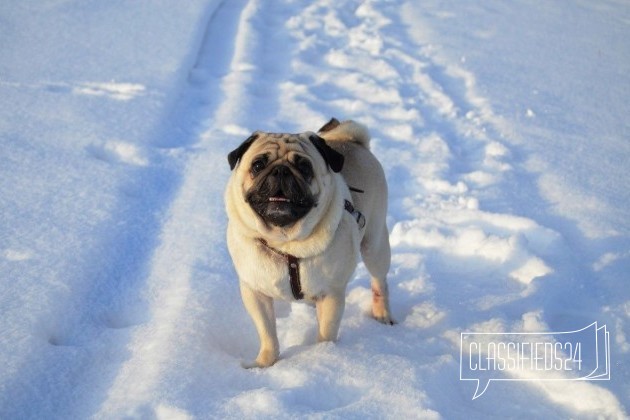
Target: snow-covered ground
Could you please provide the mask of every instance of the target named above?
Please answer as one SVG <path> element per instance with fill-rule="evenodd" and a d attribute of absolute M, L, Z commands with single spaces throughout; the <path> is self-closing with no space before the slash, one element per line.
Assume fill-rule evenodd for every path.
<path fill-rule="evenodd" d="M 630 291 L 630 233 L 627 164 L 630 160 L 630 8 L 625 0 L 480 2 L 392 0 L 265 1 L 261 0 L 22 1 L 8 0 L 0 4 L 0 418 L 291 418 L 304 415 L 321 418 L 625 418 L 630 406 Z M 314 309 L 300 304 L 278 304 L 281 361 L 269 369 L 243 370 L 239 361 L 254 357 L 258 339 L 240 300 L 236 277 L 226 250 L 223 192 L 230 171 L 225 156 L 253 130 L 293 132 L 317 129 L 332 116 L 356 119 L 371 128 L 373 150 L 384 165 L 390 186 L 389 224 L 394 255 L 389 281 L 396 327 L 382 326 L 368 317 L 371 294 L 366 271 L 360 266 L 350 286 L 338 343 L 316 344 Z M 496 381 L 475 401 L 475 382 L 460 380 L 460 332 L 570 332 L 596 322 L 610 330 L 610 381 Z M 498 372 L 497 379 L 528 379 L 524 372 Z"/>

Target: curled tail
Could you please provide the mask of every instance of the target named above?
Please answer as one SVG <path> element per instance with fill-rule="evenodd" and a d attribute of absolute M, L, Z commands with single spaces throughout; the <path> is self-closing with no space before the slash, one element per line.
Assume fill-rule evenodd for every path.
<path fill-rule="evenodd" d="M 320 128 L 317 134 L 325 140 L 328 141 L 347 141 L 356 143 L 368 149 L 369 149 L 370 136 L 367 128 L 364 126 L 352 120 L 348 120 L 341 122 L 334 118 Z"/>

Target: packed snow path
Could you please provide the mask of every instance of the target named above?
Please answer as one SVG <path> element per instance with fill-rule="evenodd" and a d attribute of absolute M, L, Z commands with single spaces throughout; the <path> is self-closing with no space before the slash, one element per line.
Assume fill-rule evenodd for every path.
<path fill-rule="evenodd" d="M 106 125 L 120 121 L 122 138 L 81 144 L 83 154 L 68 151 L 64 161 L 79 165 L 75 176 L 87 175 L 88 181 L 61 178 L 43 186 L 56 192 L 50 211 L 59 231 L 37 231 L 14 211 L 8 223 L 28 227 L 23 235 L 36 246 L 3 245 L 2 273 L 16 280 L 3 286 L 2 361 L 6 368 L 0 376 L 0 418 L 293 418 L 300 416 L 351 418 L 573 417 L 624 418 L 629 398 L 627 296 L 614 296 L 616 287 L 595 285 L 593 272 L 620 261 L 627 267 L 627 225 L 618 226 L 620 246 L 596 261 L 584 261 L 587 252 L 576 245 L 561 221 L 546 209 L 534 175 L 527 171 L 515 124 L 495 111 L 463 59 L 455 60 L 441 52 L 430 29 L 440 10 L 401 0 L 387 1 L 322 0 L 298 5 L 293 1 L 236 0 L 199 2 L 178 22 L 199 25 L 182 36 L 178 80 L 166 80 L 155 90 L 138 83 L 50 81 L 0 82 L 3 89 L 43 91 L 80 101 L 87 97 L 98 100 Z M 222 195 L 229 174 L 226 155 L 255 129 L 284 132 L 315 130 L 331 117 L 361 121 L 372 131 L 372 149 L 384 165 L 390 187 L 389 223 L 393 255 L 389 279 L 395 327 L 387 327 L 369 319 L 371 296 L 367 272 L 360 266 L 349 288 L 339 343 L 317 344 L 314 310 L 304 304 L 277 304 L 281 360 L 269 370 L 243 370 L 239 364 L 257 352 L 257 335 L 242 305 L 224 238 L 226 220 Z M 474 384 L 459 380 L 459 332 L 538 332 L 579 329 L 595 321 L 608 322 L 616 339 L 612 382 L 511 382 L 491 385 L 484 396 L 471 402 Z M 154 127 L 135 127 L 147 115 L 145 104 L 161 113 Z M 48 264 L 34 257 L 37 247 L 48 248 Z M 20 185 L 27 195 L 29 185 L 10 179 L 4 185 Z M 31 218 L 49 226 L 42 210 Z M 103 181 L 106 193 L 91 192 Z M 67 214 L 85 214 L 84 218 L 63 218 Z"/>

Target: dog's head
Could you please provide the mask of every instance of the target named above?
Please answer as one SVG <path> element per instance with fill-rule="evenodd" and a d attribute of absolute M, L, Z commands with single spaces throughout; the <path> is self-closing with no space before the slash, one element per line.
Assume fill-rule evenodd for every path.
<path fill-rule="evenodd" d="M 286 134 L 268 133 L 257 131 L 228 155 L 228 161 L 243 195 L 244 200 L 265 225 L 271 227 L 290 228 L 307 218 L 312 209 L 318 206 L 321 194 L 330 186 L 330 172 L 340 172 L 343 166 L 344 157 L 330 147 L 322 138 L 311 132 L 296 134 Z"/>

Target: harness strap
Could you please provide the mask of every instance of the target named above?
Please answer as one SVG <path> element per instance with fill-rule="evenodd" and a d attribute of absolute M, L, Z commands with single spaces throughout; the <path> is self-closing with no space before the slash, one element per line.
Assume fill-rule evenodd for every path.
<path fill-rule="evenodd" d="M 267 242 L 263 239 L 258 239 L 259 242 L 265 247 L 272 252 L 282 257 L 286 260 L 289 276 L 291 289 L 294 299 L 299 300 L 303 299 L 304 295 L 302 291 L 300 277 L 300 262 L 299 258 L 293 255 L 284 253 L 276 249 L 269 246 Z"/>
<path fill-rule="evenodd" d="M 287 255 L 287 259 L 290 282 L 291 289 L 293 296 L 296 300 L 300 300 L 304 298 L 301 286 L 299 266 L 299 259 L 292 255 Z"/>
<path fill-rule="evenodd" d="M 290 285 L 293 297 L 297 300 L 300 300 L 304 298 L 304 294 L 302 290 L 300 276 L 300 259 L 293 255 L 284 253 L 274 248 L 270 247 L 265 239 L 258 239 L 259 242 L 265 247 L 272 252 L 283 257 L 286 261 L 289 275 Z M 363 214 L 354 208 L 351 202 L 345 199 L 344 209 L 350 213 L 357 222 L 359 229 L 364 228 L 366 222 Z"/>
<path fill-rule="evenodd" d="M 357 223 L 359 227 L 359 229 L 363 229 L 365 227 L 366 221 L 365 217 L 360 211 L 356 210 L 350 201 L 346 200 L 345 199 L 344 209 L 350 213 Z"/>

